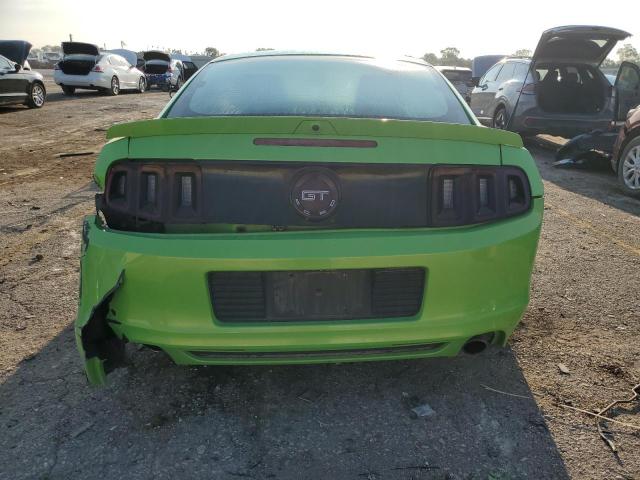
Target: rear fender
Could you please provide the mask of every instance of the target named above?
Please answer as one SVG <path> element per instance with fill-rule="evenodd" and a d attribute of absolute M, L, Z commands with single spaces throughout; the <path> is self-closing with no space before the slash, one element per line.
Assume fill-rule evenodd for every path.
<path fill-rule="evenodd" d="M 116 293 L 124 282 L 125 274 L 123 266 L 118 261 L 112 262 L 104 258 L 99 259 L 93 258 L 90 253 L 90 229 L 97 226 L 87 218 L 84 223 L 80 283 L 79 305 L 75 325 L 75 335 L 77 347 L 84 361 L 85 370 L 89 383 L 97 386 L 106 384 L 106 375 L 113 370 L 124 365 L 124 349 L 126 338 L 117 336 L 110 326 L 110 322 L 117 322 L 112 317 L 114 312 L 110 311 L 110 303 Z M 100 261 L 101 268 L 85 268 L 86 263 Z"/>

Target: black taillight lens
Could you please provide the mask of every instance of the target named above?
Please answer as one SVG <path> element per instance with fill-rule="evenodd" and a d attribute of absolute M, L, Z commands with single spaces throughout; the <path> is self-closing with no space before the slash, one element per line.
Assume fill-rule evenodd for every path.
<path fill-rule="evenodd" d="M 107 217 L 108 223 L 116 228 L 129 229 L 144 226 L 144 230 L 155 222 L 162 225 L 168 216 L 173 223 L 191 223 L 198 220 L 198 198 L 200 194 L 201 168 L 190 163 L 165 165 L 133 162 L 122 162 L 113 166 L 108 173 L 104 198 L 100 200 L 100 208 Z M 151 230 L 156 231 L 154 226 Z"/>
<path fill-rule="evenodd" d="M 158 203 L 158 174 L 151 172 L 143 172 L 141 176 L 140 205 L 143 208 L 155 208 Z"/>
<path fill-rule="evenodd" d="M 114 206 L 114 208 L 125 210 L 129 210 L 130 192 L 131 188 L 130 184 L 131 178 L 130 172 L 126 169 L 118 167 L 112 170 L 108 178 L 105 191 L 108 203 Z"/>
<path fill-rule="evenodd" d="M 430 226 L 452 226 L 473 224 L 496 220 L 519 214 L 529 209 L 531 202 L 530 187 L 526 174 L 517 167 L 436 166 L 432 170 L 430 178 L 431 191 Z"/>
<path fill-rule="evenodd" d="M 308 164 L 300 163 L 197 161 L 146 161 L 124 160 L 111 166 L 107 174 L 105 192 L 96 199 L 97 209 L 103 213 L 107 224 L 114 229 L 158 232 L 169 231 L 175 226 L 202 224 L 247 225 L 266 225 L 277 229 L 309 226 L 307 220 L 301 217 L 293 205 L 291 195 L 300 171 L 308 169 Z M 335 213 L 325 220 L 314 223 L 314 227 L 339 228 L 414 228 L 470 225 L 494 221 L 524 213 L 531 208 L 531 188 L 525 172 L 518 167 L 506 166 L 439 165 L 387 165 L 381 174 L 379 165 L 334 165 L 324 167 L 332 170 L 340 190 L 340 201 Z M 381 212 L 379 218 L 370 211 Z"/>

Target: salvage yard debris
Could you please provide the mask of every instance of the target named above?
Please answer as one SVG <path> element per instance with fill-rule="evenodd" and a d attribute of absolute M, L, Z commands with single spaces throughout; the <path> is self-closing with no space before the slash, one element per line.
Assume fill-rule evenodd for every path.
<path fill-rule="evenodd" d="M 423 404 L 415 407 L 411 409 L 411 410 L 417 419 L 417 417 L 422 417 L 431 416 L 435 414 L 435 412 L 431 407 L 431 406 L 427 404 Z"/>
<path fill-rule="evenodd" d="M 552 404 L 561 408 L 568 409 L 594 417 L 599 435 L 617 457 L 618 449 L 612 438 L 613 433 L 603 427 L 602 422 L 610 422 L 636 430 L 640 432 L 640 425 L 635 425 L 620 421 L 604 415 L 619 405 L 632 403 L 640 400 L 640 383 L 632 388 L 632 395 L 629 399 L 623 400 L 615 400 L 599 411 L 593 412 L 570 405 L 568 401 L 563 404 L 554 399 Z M 481 385 L 484 389 L 500 394 L 520 398 L 529 399 L 533 399 L 533 397 L 510 393 L 489 387 L 485 385 Z M 534 396 L 545 397 L 549 397 L 549 395 L 537 392 L 532 392 Z M 565 368 L 568 375 L 569 371 L 565 364 L 557 364 L 563 374 L 564 372 L 561 366 Z"/>
<path fill-rule="evenodd" d="M 95 153 L 94 151 L 86 151 L 84 152 L 76 152 L 60 153 L 58 154 L 58 158 L 74 157 L 81 156 L 86 156 L 91 155 Z"/>
<path fill-rule="evenodd" d="M 604 430 L 602 423 L 604 418 L 605 420 L 610 421 L 614 420 L 603 416 L 605 413 L 612 410 L 619 405 L 633 403 L 637 401 L 640 397 L 640 384 L 637 384 L 632 390 L 632 395 L 629 399 L 623 400 L 616 400 L 612 402 L 604 408 L 599 411 L 598 415 L 595 419 L 596 425 L 601 438 L 609 446 L 613 453 L 617 455 L 618 450 L 616 445 L 612 439 L 612 434 L 610 431 Z"/>

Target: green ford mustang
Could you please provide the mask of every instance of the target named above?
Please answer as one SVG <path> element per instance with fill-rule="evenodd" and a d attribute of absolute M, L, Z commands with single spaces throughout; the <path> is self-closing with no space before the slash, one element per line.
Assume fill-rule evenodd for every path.
<path fill-rule="evenodd" d="M 527 307 L 530 278 L 543 216 L 543 186 L 534 162 L 516 134 L 481 127 L 454 88 L 431 66 L 412 59 L 389 61 L 357 56 L 268 52 L 260 55 L 225 56 L 200 69 L 171 100 L 157 119 L 113 126 L 95 167 L 95 179 L 103 192 L 96 197 L 97 213 L 84 220 L 80 298 L 75 333 L 90 383 L 103 385 L 106 373 L 122 363 L 126 341 L 164 350 L 177 364 L 269 364 L 335 362 L 416 358 L 480 352 L 487 344 L 504 345 Z"/>

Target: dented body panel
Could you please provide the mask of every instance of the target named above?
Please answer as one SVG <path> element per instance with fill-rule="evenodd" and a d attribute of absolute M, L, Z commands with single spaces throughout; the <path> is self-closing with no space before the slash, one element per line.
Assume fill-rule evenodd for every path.
<path fill-rule="evenodd" d="M 254 145 L 255 136 L 279 137 L 266 128 L 267 123 L 257 119 L 243 128 L 256 133 L 205 133 L 220 128 L 218 119 L 200 120 L 198 134 L 188 135 L 177 119 L 174 131 L 157 132 L 167 127 L 157 124 L 113 128 L 118 136 L 105 145 L 96 163 L 95 180 L 103 188 L 109 167 L 121 160 L 165 159 L 175 161 L 177 151 L 183 158 L 260 159 L 267 161 L 302 159 L 309 162 L 384 163 L 401 160 L 391 153 L 401 151 L 403 163 L 469 164 L 516 166 L 527 174 L 533 199 L 531 209 L 524 215 L 492 223 L 450 228 L 379 229 L 284 231 L 223 231 L 216 233 L 147 233 L 112 230 L 97 216 L 86 217 L 82 259 L 81 294 L 75 332 L 90 383 L 102 385 L 108 371 L 121 363 L 121 341 L 159 347 L 179 364 L 251 364 L 340 362 L 456 355 L 469 338 L 491 332 L 494 343 L 505 344 L 528 304 L 530 278 L 543 215 L 543 187 L 533 159 L 514 134 L 473 126 L 412 125 L 402 130 L 409 138 L 397 138 L 394 124 L 388 137 L 379 125 L 374 126 L 375 135 L 350 135 L 346 138 L 376 139 L 377 149 L 324 148 L 293 148 Z M 426 272 L 423 302 L 419 312 L 412 317 L 270 324 L 227 324 L 216 319 L 207 282 L 209 271 L 298 271 L 422 267 Z M 306 120 L 287 121 L 288 138 L 308 138 Z M 105 332 L 102 346 L 94 334 L 92 351 L 88 351 L 87 333 Z M 339 138 L 332 120 L 320 125 L 333 130 L 330 136 Z M 285 133 L 276 121 L 276 131 Z"/>
<path fill-rule="evenodd" d="M 439 121 L 313 116 L 204 116 L 196 118 L 166 118 L 113 126 L 96 164 L 94 178 L 103 191 L 96 198 L 96 214 L 86 218 L 83 239 L 80 298 L 75 334 L 90 383 L 102 385 L 109 370 L 121 365 L 126 341 L 165 351 L 177 364 L 270 364 L 367 361 L 456 355 L 471 341 L 504 345 L 524 312 L 529 298 L 529 284 L 543 216 L 543 186 L 534 162 L 517 134 L 482 128 L 458 94 L 443 80 L 445 104 L 459 110 L 451 117 L 434 115 Z M 194 76 L 160 114 L 164 118 L 198 76 Z"/>
<path fill-rule="evenodd" d="M 277 232 L 247 234 L 179 235 L 135 234 L 113 231 L 96 224 L 96 217 L 88 217 L 88 247 L 82 259 L 82 294 L 76 328 L 79 349 L 83 355 L 82 332 L 96 306 L 118 285 L 121 273 L 125 272 L 120 286 L 112 292 L 106 321 L 118 337 L 131 342 L 159 347 L 180 364 L 238 364 L 339 362 L 456 355 L 469 337 L 496 331 L 495 343 L 504 344 L 523 314 L 529 299 L 529 281 L 539 235 L 543 209 L 542 199 L 537 199 L 529 214 L 492 225 L 430 231 Z M 217 320 L 212 309 L 206 278 L 210 271 L 283 270 L 317 270 L 417 266 L 427 268 L 426 293 L 420 313 L 412 318 L 374 320 L 330 321 L 281 325 L 223 324 Z M 246 356 L 229 358 L 230 353 L 297 352 L 308 352 L 307 356 L 279 359 Z M 104 379 L 94 357 L 86 359 L 90 382 L 101 384 Z M 394 353 L 392 347 L 438 344 L 438 348 L 411 352 Z M 354 356 L 338 352 L 368 348 L 380 350 L 371 354 Z M 315 358 L 313 352 L 333 351 L 332 355 Z M 196 356 L 193 352 L 206 352 L 208 356 Z"/>

